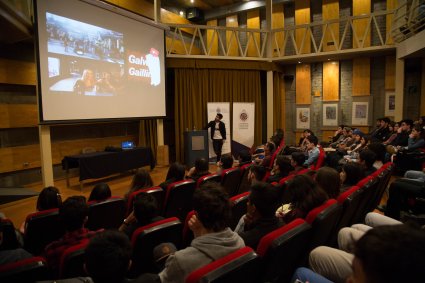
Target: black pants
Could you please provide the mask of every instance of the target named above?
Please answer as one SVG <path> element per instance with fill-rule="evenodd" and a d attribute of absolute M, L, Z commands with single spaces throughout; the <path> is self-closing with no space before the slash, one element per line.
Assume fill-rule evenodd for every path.
<path fill-rule="evenodd" d="M 423 182 L 419 182 L 411 181 L 404 179 L 400 179 L 395 181 L 390 185 L 389 192 L 389 196 L 385 212 L 385 215 L 395 219 L 400 220 L 400 214 L 401 210 L 408 208 L 408 198 L 425 197 L 425 187 Z"/>
<path fill-rule="evenodd" d="M 217 162 L 220 161 L 221 157 L 222 148 L 224 141 L 221 139 L 214 139 L 212 140 L 213 142 L 213 147 L 214 151 L 217 156 Z"/>

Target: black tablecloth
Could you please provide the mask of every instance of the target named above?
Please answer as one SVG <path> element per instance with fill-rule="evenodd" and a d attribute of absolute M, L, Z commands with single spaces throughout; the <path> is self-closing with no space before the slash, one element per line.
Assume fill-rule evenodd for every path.
<path fill-rule="evenodd" d="M 155 165 L 155 161 L 151 149 L 143 147 L 115 152 L 97 152 L 77 155 L 69 156 L 65 156 L 61 163 L 64 170 L 72 168 L 80 168 L 80 181 L 88 179 L 105 177 L 114 174 L 123 172 L 145 166 L 150 165 L 152 170 Z"/>

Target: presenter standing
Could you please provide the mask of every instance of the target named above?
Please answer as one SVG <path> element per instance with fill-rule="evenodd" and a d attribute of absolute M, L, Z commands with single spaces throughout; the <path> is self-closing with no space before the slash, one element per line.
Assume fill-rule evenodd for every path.
<path fill-rule="evenodd" d="M 226 129 L 225 124 L 221 121 L 223 117 L 222 113 L 217 113 L 217 114 L 214 121 L 210 121 L 206 127 L 206 129 L 211 128 L 211 137 L 214 151 L 217 156 L 217 162 L 219 162 L 221 158 L 221 154 L 224 141 L 225 139 L 226 141 Z"/>

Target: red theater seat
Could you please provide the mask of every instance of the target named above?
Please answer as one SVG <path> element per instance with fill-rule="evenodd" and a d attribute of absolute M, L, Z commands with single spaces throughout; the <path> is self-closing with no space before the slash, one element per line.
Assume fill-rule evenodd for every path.
<path fill-rule="evenodd" d="M 147 188 L 138 190 L 130 194 L 126 205 L 127 206 L 127 210 L 126 214 L 129 215 L 133 209 L 133 205 L 135 197 L 141 193 L 147 193 L 151 194 L 155 197 L 157 201 L 158 207 L 162 208 L 162 206 L 164 202 L 165 193 L 161 187 L 154 187 L 150 188 Z"/>
<path fill-rule="evenodd" d="M 59 274 L 60 278 L 65 278 L 80 277 L 87 276 L 84 267 L 85 258 L 84 260 L 85 250 L 90 240 L 86 240 L 81 243 L 68 248 L 64 251 L 61 257 L 60 262 L 60 270 Z"/>
<path fill-rule="evenodd" d="M 240 179 L 240 169 L 236 167 L 235 168 L 231 168 L 223 170 L 221 174 L 221 184 L 230 197 L 235 195 L 237 192 L 239 187 Z"/>
<path fill-rule="evenodd" d="M 187 283 L 197 283 L 206 282 L 223 283 L 232 282 L 257 283 L 259 278 L 259 259 L 253 250 L 247 246 L 228 255 L 198 269 L 189 274 L 185 281 Z"/>
<path fill-rule="evenodd" d="M 47 269 L 47 265 L 46 260 L 42 257 L 34 257 L 26 259 L 20 261 L 3 265 L 0 266 L 0 282 L 33 282 L 41 280 L 44 280 L 48 278 Z"/>
<path fill-rule="evenodd" d="M 123 198 L 117 197 L 112 197 L 104 201 L 98 202 L 88 202 L 89 211 L 88 220 L 85 226 L 90 230 L 95 231 L 101 229 L 118 229 L 122 222 L 125 217 L 125 202 Z"/>
<path fill-rule="evenodd" d="M 188 212 L 192 210 L 192 200 L 196 183 L 192 180 L 183 180 L 181 181 L 175 182 L 168 185 L 165 194 L 163 214 L 164 217 L 178 217 L 183 222 Z"/>
<path fill-rule="evenodd" d="M 213 182 L 220 183 L 221 181 L 221 175 L 220 175 L 216 173 L 212 173 L 214 174 L 209 174 L 201 177 L 197 180 L 196 185 L 197 188 L 201 188 L 200 187 L 207 182 Z"/>
<path fill-rule="evenodd" d="M 230 200 L 232 204 L 232 209 L 231 207 L 232 212 L 231 221 L 230 219 L 229 227 L 233 230 L 234 230 L 240 219 L 247 211 L 247 204 L 250 192 L 247 192 L 231 197 Z"/>

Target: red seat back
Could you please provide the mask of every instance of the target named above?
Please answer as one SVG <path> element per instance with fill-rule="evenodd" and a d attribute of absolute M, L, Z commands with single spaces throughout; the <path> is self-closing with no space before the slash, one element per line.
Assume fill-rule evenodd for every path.
<path fill-rule="evenodd" d="M 301 265 L 308 252 L 308 248 L 311 236 L 311 226 L 302 219 L 295 219 L 295 220 L 264 236 L 261 240 L 257 248 L 257 253 L 262 259 L 262 267 L 264 271 L 263 275 L 262 282 L 288 282 L 296 268 Z"/>
<path fill-rule="evenodd" d="M 84 264 L 85 260 L 84 258 L 85 254 L 85 250 L 89 242 L 88 239 L 76 245 L 70 247 L 65 250 L 62 255 L 60 261 L 60 270 L 59 274 L 60 278 L 66 278 L 79 277 L 88 276 L 84 268 Z"/>
<path fill-rule="evenodd" d="M 191 241 L 194 239 L 194 235 L 190 228 L 189 227 L 188 223 L 191 218 L 195 213 L 195 211 L 193 210 L 189 212 L 186 217 L 185 220 L 183 227 L 182 234 L 182 248 L 184 248 L 190 245 Z"/>
<path fill-rule="evenodd" d="M 129 215 L 133 209 L 133 204 L 136 197 L 138 195 L 141 193 L 148 193 L 153 195 L 156 199 L 159 208 L 162 208 L 164 201 L 165 194 L 164 190 L 160 187 L 153 187 L 151 188 L 147 188 L 138 190 L 130 194 L 126 205 L 126 211 L 127 209 L 126 215 Z"/>
<path fill-rule="evenodd" d="M 189 274 L 185 281 L 186 283 L 215 282 L 213 283 L 223 282 L 221 283 L 230 282 L 250 282 L 254 283 L 258 282 L 259 269 L 260 267 L 259 258 L 252 249 L 248 247 L 244 247 L 226 256 L 212 262 L 196 270 Z"/>
<path fill-rule="evenodd" d="M 123 198 L 119 197 L 112 197 L 104 201 L 98 202 L 89 202 L 88 205 L 89 209 L 88 220 L 85 226 L 90 230 L 95 231 L 101 229 L 118 229 L 122 223 L 122 222 L 125 217 L 125 202 Z"/>
<path fill-rule="evenodd" d="M 230 220 L 229 227 L 233 230 L 234 230 L 240 219 L 247 211 L 247 204 L 250 192 L 244 192 L 244 193 L 231 197 L 230 200 L 232 204 L 232 215 Z"/>
<path fill-rule="evenodd" d="M 42 257 L 34 257 L 26 259 L 4 265 L 0 265 L 0 282 L 33 282 L 41 280 L 44 280 L 48 278 L 47 265 L 46 260 Z"/>
<path fill-rule="evenodd" d="M 132 268 L 131 266 L 129 277 L 133 278 L 143 273 L 148 272 L 155 273 L 159 272 L 156 267 L 153 261 L 153 249 L 158 245 L 162 243 L 170 242 L 176 245 L 177 249 L 181 246 L 182 224 L 180 220 L 174 216 L 170 218 L 164 219 L 139 228 L 133 233 L 131 241 L 133 247 Z"/>
<path fill-rule="evenodd" d="M 249 170 L 249 169 L 252 164 L 253 163 L 248 163 L 250 164 L 246 164 L 240 167 L 241 172 L 240 175 L 241 177 L 238 189 L 237 194 L 240 194 L 246 192 L 250 190 L 250 186 L 251 184 L 248 178 Z"/>
<path fill-rule="evenodd" d="M 165 196 L 163 210 L 163 217 L 178 217 L 183 222 L 188 212 L 192 210 L 192 201 L 193 195 L 195 188 L 195 181 L 191 180 L 183 180 L 176 182 L 172 183 L 167 186 L 167 191 L 165 192 Z"/>
<path fill-rule="evenodd" d="M 313 165 L 311 169 L 313 170 L 317 170 L 323 166 L 325 159 L 326 155 L 325 152 L 321 146 L 318 146 L 319 150 L 319 155 L 318 159 L 314 165 Z"/>
<path fill-rule="evenodd" d="M 232 168 L 231 168 L 223 170 L 221 176 L 221 184 L 230 197 L 235 195 L 238 189 L 240 181 L 240 169 L 236 167 Z"/>
<path fill-rule="evenodd" d="M 207 182 L 213 182 L 220 183 L 221 181 L 221 175 L 220 175 L 216 173 L 212 173 L 212 174 L 205 175 L 199 178 L 198 179 L 196 183 L 196 187 L 199 188 L 204 184 Z"/>

